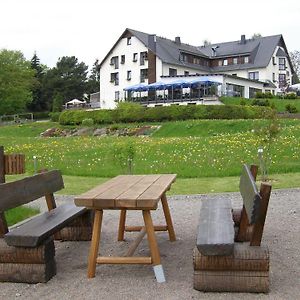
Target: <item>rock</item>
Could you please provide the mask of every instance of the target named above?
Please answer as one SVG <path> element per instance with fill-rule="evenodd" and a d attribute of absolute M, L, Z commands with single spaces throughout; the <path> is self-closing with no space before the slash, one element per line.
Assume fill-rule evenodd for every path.
<path fill-rule="evenodd" d="M 107 128 L 103 127 L 105 128 L 98 128 L 94 130 L 93 135 L 94 136 L 103 136 L 107 135 Z"/>
<path fill-rule="evenodd" d="M 72 136 L 83 136 L 90 135 L 92 130 L 94 129 L 90 128 L 86 127 L 88 128 L 81 128 L 76 131 L 76 132 L 71 135 Z"/>
<path fill-rule="evenodd" d="M 51 137 L 56 135 L 57 128 L 50 128 L 48 129 L 42 133 L 41 132 L 40 136 L 45 137 Z"/>

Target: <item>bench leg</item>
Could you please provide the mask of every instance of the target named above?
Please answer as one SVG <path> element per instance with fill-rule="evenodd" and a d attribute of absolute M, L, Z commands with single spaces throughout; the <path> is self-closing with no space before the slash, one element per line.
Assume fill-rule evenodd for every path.
<path fill-rule="evenodd" d="M 126 220 L 126 209 L 121 209 L 120 214 L 119 224 L 118 237 L 118 241 L 123 241 L 124 239 L 125 224 Z"/>
<path fill-rule="evenodd" d="M 88 264 L 88 278 L 92 278 L 95 277 L 96 263 L 97 258 L 98 254 L 100 239 L 101 229 L 103 214 L 103 210 L 96 210 L 95 212 L 93 228 L 92 237 L 89 255 Z"/>
<path fill-rule="evenodd" d="M 166 196 L 164 193 L 161 198 L 162 205 L 166 221 L 168 233 L 169 233 L 169 237 L 170 241 L 176 241 L 176 237 L 174 229 L 170 212 Z"/>
<path fill-rule="evenodd" d="M 150 212 L 149 210 L 143 210 L 143 216 L 145 224 L 149 245 L 153 267 L 154 272 L 158 283 L 160 283 L 165 282 L 165 278 L 163 270 L 161 263 L 160 255 L 156 239 L 155 234 L 154 228 Z"/>

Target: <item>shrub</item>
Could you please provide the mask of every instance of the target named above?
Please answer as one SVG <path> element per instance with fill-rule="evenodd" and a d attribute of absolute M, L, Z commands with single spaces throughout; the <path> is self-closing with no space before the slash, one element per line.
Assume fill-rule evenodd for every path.
<path fill-rule="evenodd" d="M 268 99 L 264 100 L 260 99 L 255 99 L 252 101 L 252 105 L 255 106 L 270 106 L 270 103 Z"/>
<path fill-rule="evenodd" d="M 177 105 L 146 108 L 143 107 L 138 104 L 126 103 L 126 105 L 119 107 L 115 110 L 101 110 L 93 111 L 75 110 L 65 111 L 60 115 L 59 120 L 60 124 L 65 125 L 81 125 L 84 119 L 92 119 L 97 124 L 109 124 L 121 122 L 158 122 L 178 120 L 197 119 L 241 119 L 264 118 L 265 114 L 272 111 L 269 107 L 248 106 L 232 105 L 193 105 L 181 106 Z"/>
<path fill-rule="evenodd" d="M 285 95 L 284 98 L 285 99 L 297 99 L 297 94 L 295 93 L 289 93 Z"/>
<path fill-rule="evenodd" d="M 35 120 L 48 119 L 49 117 L 49 112 L 47 111 L 43 112 L 34 112 L 33 115 Z"/>
<path fill-rule="evenodd" d="M 260 99 L 264 99 L 269 98 L 269 99 L 274 97 L 274 95 L 272 93 L 268 92 L 265 93 L 261 92 L 256 92 L 255 95 L 256 98 Z"/>
<path fill-rule="evenodd" d="M 59 120 L 60 114 L 62 113 L 58 112 L 51 112 L 53 113 L 49 113 L 50 118 L 52 122 L 58 122 Z"/>
<path fill-rule="evenodd" d="M 244 100 L 243 98 L 240 102 L 240 105 L 245 106 L 246 104 L 245 98 Z"/>
<path fill-rule="evenodd" d="M 82 125 L 85 126 L 89 127 L 94 125 L 94 120 L 91 118 L 87 118 L 82 120 Z"/>
<path fill-rule="evenodd" d="M 290 113 L 297 113 L 298 112 L 297 107 L 291 104 L 287 104 L 285 107 L 286 111 Z"/>

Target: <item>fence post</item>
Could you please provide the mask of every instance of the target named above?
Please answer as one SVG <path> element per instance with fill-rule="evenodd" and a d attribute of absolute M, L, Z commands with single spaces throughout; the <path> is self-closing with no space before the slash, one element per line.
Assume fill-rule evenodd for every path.
<path fill-rule="evenodd" d="M 5 181 L 5 170 L 4 153 L 4 147 L 2 146 L 0 146 L 0 183 L 4 183 Z"/>

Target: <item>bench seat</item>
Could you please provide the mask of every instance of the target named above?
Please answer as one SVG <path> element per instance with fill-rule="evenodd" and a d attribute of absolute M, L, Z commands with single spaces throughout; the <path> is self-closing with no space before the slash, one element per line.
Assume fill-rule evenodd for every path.
<path fill-rule="evenodd" d="M 207 199 L 203 200 L 200 215 L 199 228 L 197 238 L 197 247 L 200 252 L 204 255 L 230 255 L 233 253 L 234 243 L 234 225 L 232 217 L 232 208 L 230 199 L 221 198 L 213 201 Z"/>
<path fill-rule="evenodd" d="M 77 217 L 85 213 L 86 209 L 83 207 L 78 207 L 71 203 L 62 205 L 48 212 L 43 213 L 29 220 L 28 222 L 24 223 L 20 226 L 13 229 L 4 236 L 6 242 L 9 246 L 22 247 L 37 247 L 50 236 L 61 229 L 65 227 L 68 223 L 72 221 Z"/>

